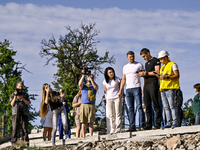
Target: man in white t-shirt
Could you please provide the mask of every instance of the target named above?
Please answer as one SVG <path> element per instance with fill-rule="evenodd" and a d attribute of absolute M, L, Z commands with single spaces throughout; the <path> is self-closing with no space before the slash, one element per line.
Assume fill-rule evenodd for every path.
<path fill-rule="evenodd" d="M 145 120 L 144 112 L 142 108 L 142 99 L 141 84 L 140 77 L 137 73 L 141 71 L 145 69 L 144 68 L 142 64 L 138 62 L 135 61 L 135 59 L 134 52 L 130 51 L 127 54 L 127 58 L 129 62 L 128 64 L 123 67 L 123 77 L 121 83 L 119 94 L 118 95 L 120 99 L 121 97 L 123 88 L 124 88 L 126 82 L 126 101 L 128 105 L 129 114 L 130 122 L 130 126 L 128 131 L 136 131 L 135 120 L 134 104 L 136 100 L 136 108 L 137 108 L 139 112 L 139 116 L 140 128 L 142 130 L 144 130 L 144 126 Z"/>

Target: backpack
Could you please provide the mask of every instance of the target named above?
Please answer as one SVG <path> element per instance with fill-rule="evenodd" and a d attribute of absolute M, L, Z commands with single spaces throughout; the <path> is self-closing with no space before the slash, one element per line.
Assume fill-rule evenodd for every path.
<path fill-rule="evenodd" d="M 88 100 L 92 102 L 96 100 L 96 99 L 95 95 L 93 91 L 89 86 L 87 83 L 86 85 L 88 89 Z"/>
<path fill-rule="evenodd" d="M 183 102 L 183 95 L 181 90 L 179 89 L 177 90 L 176 91 L 175 98 L 175 102 L 176 106 L 181 107 Z"/>

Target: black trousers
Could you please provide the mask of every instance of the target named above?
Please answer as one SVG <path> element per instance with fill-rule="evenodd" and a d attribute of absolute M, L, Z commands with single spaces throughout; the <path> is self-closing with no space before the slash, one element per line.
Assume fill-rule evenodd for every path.
<path fill-rule="evenodd" d="M 181 127 L 181 125 L 183 117 L 183 112 L 181 107 L 180 106 L 176 106 L 177 112 L 177 126 L 180 127 Z"/>
<path fill-rule="evenodd" d="M 11 143 L 15 143 L 19 137 L 18 138 L 18 134 L 20 131 L 20 122 L 21 120 L 22 128 L 22 140 L 29 142 L 27 141 L 29 141 L 28 134 L 28 116 L 23 114 L 24 113 L 20 113 L 20 115 L 13 115 L 12 125 L 13 127 L 12 135 L 11 139 Z"/>
<path fill-rule="evenodd" d="M 155 115 L 155 125 L 157 126 L 161 126 L 161 115 L 162 117 L 161 111 L 159 106 L 158 95 L 159 89 L 159 85 L 155 83 L 147 83 L 149 84 L 145 84 L 144 87 L 143 91 L 144 95 L 144 101 L 146 108 L 146 115 L 147 119 L 146 124 L 147 127 L 152 127 L 152 104 L 153 102 L 153 106 L 156 114 Z"/>

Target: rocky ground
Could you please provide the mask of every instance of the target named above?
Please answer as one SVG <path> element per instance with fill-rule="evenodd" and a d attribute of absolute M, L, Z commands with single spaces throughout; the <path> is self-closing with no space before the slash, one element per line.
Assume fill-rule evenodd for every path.
<path fill-rule="evenodd" d="M 200 133 L 195 133 L 197 134 L 193 134 L 173 135 L 169 134 L 159 139 L 149 140 L 141 142 L 131 140 L 131 139 L 120 140 L 108 141 L 92 142 L 94 141 L 83 143 L 81 143 L 81 142 L 76 145 L 57 146 L 45 148 L 33 148 L 36 150 L 166 150 L 170 149 L 175 150 L 200 150 Z M 5 148 L 1 149 L 4 150 L 15 150 L 20 149 L 27 150 L 31 149 L 26 146 L 27 144 L 22 141 L 18 143 L 14 146 L 9 146 Z"/>

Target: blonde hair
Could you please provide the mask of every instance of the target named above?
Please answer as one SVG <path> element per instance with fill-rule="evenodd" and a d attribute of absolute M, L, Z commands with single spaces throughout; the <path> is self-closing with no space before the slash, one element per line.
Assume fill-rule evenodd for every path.
<path fill-rule="evenodd" d="M 59 89 L 61 90 L 58 92 L 63 93 L 66 91 L 64 89 Z"/>
<path fill-rule="evenodd" d="M 39 116 L 43 118 L 45 118 L 46 115 L 48 111 L 47 106 L 47 104 L 45 104 L 46 93 L 45 89 L 48 84 L 46 82 L 44 85 L 43 83 L 42 89 L 41 100 L 40 107 Z"/>

